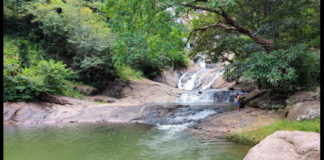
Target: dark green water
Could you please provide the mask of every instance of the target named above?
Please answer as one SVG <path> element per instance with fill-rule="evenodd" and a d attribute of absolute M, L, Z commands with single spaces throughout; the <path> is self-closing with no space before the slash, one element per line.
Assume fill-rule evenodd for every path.
<path fill-rule="evenodd" d="M 240 145 L 224 142 L 213 142 L 203 141 L 196 138 L 184 131 L 161 130 L 151 126 L 145 125 L 95 125 L 80 125 L 64 127 L 24 128 L 4 127 L 4 159 L 7 160 L 167 160 L 171 159 L 176 160 L 241 160 L 246 154 L 251 146 Z"/>

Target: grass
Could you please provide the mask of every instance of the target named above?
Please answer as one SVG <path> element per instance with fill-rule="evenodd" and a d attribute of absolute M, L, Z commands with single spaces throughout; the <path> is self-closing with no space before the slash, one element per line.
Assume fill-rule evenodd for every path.
<path fill-rule="evenodd" d="M 142 78 L 142 72 L 141 72 L 137 70 L 132 69 L 130 66 L 122 65 L 123 66 L 119 66 L 115 69 L 117 69 L 118 78 L 119 76 L 120 80 L 124 81 L 131 80 L 138 80 Z"/>
<path fill-rule="evenodd" d="M 273 134 L 276 131 L 282 130 L 289 131 L 302 131 L 315 132 L 320 133 L 320 118 L 318 118 L 314 120 L 302 121 L 301 122 L 295 121 L 290 121 L 286 119 L 282 120 L 278 120 L 274 123 L 271 125 L 259 128 L 259 129 L 253 131 L 249 131 L 240 133 L 234 133 L 227 136 L 228 139 L 234 142 L 241 144 L 245 144 L 254 145 L 258 143 L 269 135 Z"/>

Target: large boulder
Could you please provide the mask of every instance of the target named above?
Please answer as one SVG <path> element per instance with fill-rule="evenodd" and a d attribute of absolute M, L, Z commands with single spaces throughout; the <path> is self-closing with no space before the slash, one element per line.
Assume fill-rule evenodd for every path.
<path fill-rule="evenodd" d="M 299 92 L 298 92 L 289 97 L 290 98 L 286 100 L 287 104 L 289 105 L 294 104 L 298 102 L 311 101 L 316 99 L 317 97 L 317 93 L 313 92 L 307 92 L 301 91 Z"/>
<path fill-rule="evenodd" d="M 299 102 L 295 104 L 287 106 L 289 110 L 287 118 L 290 120 L 295 120 L 299 121 L 304 120 L 313 120 L 320 116 L 320 101 L 316 100 L 312 100 L 314 101 L 309 101 Z"/>
<path fill-rule="evenodd" d="M 98 89 L 94 87 L 86 85 L 79 85 L 78 87 L 77 85 L 77 90 L 83 94 L 89 96 L 89 95 L 93 95 L 97 93 L 98 93 Z"/>
<path fill-rule="evenodd" d="M 263 140 L 255 146 L 251 148 L 245 157 L 244 160 L 320 160 L 320 134 L 313 132 L 291 131 L 277 131 L 271 135 L 270 135 Z"/>
<path fill-rule="evenodd" d="M 241 102 L 242 104 L 246 104 L 250 101 L 254 99 L 264 95 L 266 92 L 267 94 L 267 90 L 262 90 L 256 89 L 252 91 L 251 92 L 242 96 L 241 97 Z"/>
<path fill-rule="evenodd" d="M 269 96 L 268 95 L 264 95 L 259 97 L 258 97 L 246 103 L 246 105 L 251 107 L 265 109 L 279 109 L 284 108 L 284 101 L 277 99 L 273 99 Z"/>
<path fill-rule="evenodd" d="M 252 80 L 248 80 L 248 81 L 237 82 L 233 88 L 236 90 L 240 90 L 244 92 L 251 92 L 251 91 L 256 89 L 258 88 L 257 85 L 256 81 Z"/>

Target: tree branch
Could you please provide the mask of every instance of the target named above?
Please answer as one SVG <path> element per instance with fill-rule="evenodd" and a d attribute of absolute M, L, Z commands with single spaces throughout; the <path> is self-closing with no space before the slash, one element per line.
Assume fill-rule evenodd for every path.
<path fill-rule="evenodd" d="M 227 31 L 234 30 L 235 30 L 237 29 L 233 27 L 229 27 L 221 23 L 221 22 L 220 20 L 217 24 L 213 24 L 205 27 L 193 29 L 190 33 L 188 38 L 187 39 L 187 40 L 184 46 L 185 47 L 190 39 L 193 33 L 199 31 L 203 31 L 207 30 L 211 28 L 218 27 L 216 28 L 221 28 Z"/>
<path fill-rule="evenodd" d="M 234 27 L 236 29 L 232 29 L 230 30 L 235 30 L 248 36 L 254 41 L 259 44 L 263 46 L 267 52 L 270 52 L 270 47 L 272 46 L 273 42 L 273 40 L 265 39 L 256 35 L 253 35 L 253 32 L 244 26 L 240 24 L 237 24 L 225 11 L 221 11 L 219 10 L 206 7 L 202 6 L 197 6 L 190 4 L 181 4 L 185 7 L 193 8 L 194 9 L 198 9 L 210 12 L 215 13 L 222 16 L 225 19 L 226 23 Z M 190 39 L 192 32 L 189 37 Z"/>

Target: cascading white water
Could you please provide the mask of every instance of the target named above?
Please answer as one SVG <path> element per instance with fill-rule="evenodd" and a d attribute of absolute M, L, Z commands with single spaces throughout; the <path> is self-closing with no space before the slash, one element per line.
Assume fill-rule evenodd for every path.
<path fill-rule="evenodd" d="M 186 73 L 182 75 L 178 81 L 178 88 L 183 89 L 184 89 L 182 86 L 182 79 L 190 72 L 186 72 Z"/>
<path fill-rule="evenodd" d="M 218 109 L 225 109 L 220 105 L 225 103 L 225 106 L 227 106 L 234 102 L 237 93 L 244 94 L 243 92 L 235 90 L 210 89 L 213 84 L 224 74 L 219 63 L 210 65 L 207 66 L 204 58 L 202 55 L 203 59 L 198 59 L 197 64 L 201 68 L 198 70 L 184 73 L 179 79 L 177 84 L 180 89 L 186 90 L 188 91 L 183 93 L 175 100 L 182 105 L 188 105 L 191 107 L 184 107 L 170 116 L 159 121 L 157 128 L 162 130 L 166 130 L 171 133 L 175 133 L 184 130 L 189 127 L 193 125 L 203 119 L 213 114 L 217 113 L 221 113 Z"/>
<path fill-rule="evenodd" d="M 208 103 L 212 104 L 216 102 L 234 102 L 235 98 L 237 93 L 241 95 L 245 94 L 244 92 L 237 90 L 230 90 L 212 89 L 207 89 L 209 90 L 197 91 L 198 90 L 186 92 L 182 94 L 177 98 L 177 102 L 180 103 L 189 104 L 193 104 Z"/>
<path fill-rule="evenodd" d="M 200 89 L 204 90 L 209 89 L 218 78 L 222 76 L 223 72 L 219 67 L 217 68 L 206 68 L 206 64 L 204 59 L 199 59 L 197 63 L 200 67 L 201 69 L 193 73 L 191 72 L 187 72 L 185 73 L 179 78 L 178 83 L 178 88 L 181 89 L 187 90 Z"/>

